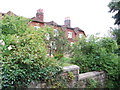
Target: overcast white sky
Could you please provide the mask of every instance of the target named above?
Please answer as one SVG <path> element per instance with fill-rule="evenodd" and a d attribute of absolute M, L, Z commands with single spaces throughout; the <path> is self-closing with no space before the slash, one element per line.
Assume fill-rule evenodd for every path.
<path fill-rule="evenodd" d="M 114 22 L 115 21 L 111 18 L 113 14 L 108 13 L 109 9 L 107 6 L 108 4 L 111 0 L 0 0 L 0 12 L 6 13 L 7 11 L 11 11 L 18 15 L 30 18 L 35 16 L 36 12 L 37 9 L 42 8 L 44 11 L 44 21 L 54 21 L 58 24 L 63 25 L 65 17 L 70 17 L 71 21 L 71 26 L 74 27 L 79 27 L 83 30 L 85 31 L 86 35 L 91 34 L 99 33 L 99 31 L 102 35 L 105 34 L 110 28 L 108 27 L 113 27 Z"/>

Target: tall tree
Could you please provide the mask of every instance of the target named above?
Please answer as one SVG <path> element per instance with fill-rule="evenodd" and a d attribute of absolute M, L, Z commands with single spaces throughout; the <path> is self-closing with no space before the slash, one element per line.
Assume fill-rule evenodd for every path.
<path fill-rule="evenodd" d="M 114 13 L 113 12 L 116 14 L 112 17 L 115 19 L 115 24 L 120 25 L 120 0 L 113 0 L 109 3 L 108 7 L 110 8 L 110 12 Z"/>
<path fill-rule="evenodd" d="M 110 12 L 113 13 L 114 13 L 116 14 L 112 17 L 115 19 L 115 23 L 113 24 L 118 25 L 120 25 L 120 0 L 113 0 L 109 3 L 108 7 L 110 8 Z M 120 55 L 120 28 L 117 29 L 116 27 L 114 30 L 113 28 L 113 35 L 115 38 L 119 47 L 117 51 L 118 55 Z"/>

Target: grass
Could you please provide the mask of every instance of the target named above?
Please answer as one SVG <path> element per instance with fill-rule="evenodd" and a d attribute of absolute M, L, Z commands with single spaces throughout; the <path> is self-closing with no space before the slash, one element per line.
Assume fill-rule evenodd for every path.
<path fill-rule="evenodd" d="M 63 67 L 66 66 L 74 65 L 71 63 L 71 59 L 73 58 L 63 57 L 59 60 L 59 61 Z"/>

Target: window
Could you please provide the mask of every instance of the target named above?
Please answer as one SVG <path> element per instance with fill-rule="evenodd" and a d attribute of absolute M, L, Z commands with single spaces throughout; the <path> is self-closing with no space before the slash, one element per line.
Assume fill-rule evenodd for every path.
<path fill-rule="evenodd" d="M 72 38 L 72 32 L 68 32 L 68 38 Z"/>
<path fill-rule="evenodd" d="M 74 42 L 69 43 L 71 44 L 72 47 L 74 43 Z"/>
<path fill-rule="evenodd" d="M 79 38 L 81 38 L 83 35 L 84 34 L 79 34 Z"/>
<path fill-rule="evenodd" d="M 55 41 L 51 41 L 50 44 L 51 48 L 56 50 L 57 49 Z"/>
<path fill-rule="evenodd" d="M 40 28 L 39 26 L 34 26 L 35 31 L 36 30 Z"/>
<path fill-rule="evenodd" d="M 50 37 L 49 33 L 46 33 L 45 35 L 47 41 L 48 39 L 49 41 Z"/>
<path fill-rule="evenodd" d="M 54 31 L 54 37 L 58 36 L 59 34 L 57 29 L 52 30 Z"/>

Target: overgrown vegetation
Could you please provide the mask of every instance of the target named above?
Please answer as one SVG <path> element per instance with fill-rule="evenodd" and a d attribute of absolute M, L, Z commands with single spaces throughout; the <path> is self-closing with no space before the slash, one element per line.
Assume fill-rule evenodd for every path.
<path fill-rule="evenodd" d="M 85 87 L 88 88 L 102 88 L 100 86 L 100 82 L 97 81 L 90 78 L 86 79 L 87 86 Z"/>
<path fill-rule="evenodd" d="M 61 68 L 58 63 L 54 58 L 49 58 L 46 56 L 47 52 L 47 46 L 45 42 L 44 41 L 45 37 L 45 33 L 47 33 L 48 27 L 45 27 L 35 30 L 31 27 L 27 27 L 29 26 L 27 24 L 29 20 L 21 17 L 11 16 L 6 16 L 1 20 L 0 25 L 1 32 L 0 35 L 0 46 L 1 52 L 0 50 L 1 57 L 0 55 L 0 60 L 2 63 L 2 87 L 5 88 L 9 88 L 11 87 L 15 88 L 24 87 L 28 87 L 29 83 L 32 81 L 47 81 L 52 78 L 56 76 L 55 75 L 61 71 Z"/>
<path fill-rule="evenodd" d="M 104 38 L 100 38 L 92 36 L 88 38 L 83 37 L 78 39 L 76 43 L 71 47 L 70 47 L 69 43 L 65 37 L 64 32 L 58 30 L 54 32 L 54 29 L 51 27 L 47 27 L 47 26 L 39 28 L 34 30 L 34 28 L 29 26 L 29 28 L 27 23 L 31 20 L 26 19 L 22 17 L 12 16 L 6 16 L 1 20 L 0 21 L 0 70 L 2 85 L 3 88 L 8 88 L 12 87 L 15 88 L 24 87 L 28 87 L 29 83 L 32 81 L 40 81 L 47 82 L 51 84 L 55 84 L 52 86 L 55 88 L 61 87 L 66 87 L 68 82 L 73 79 L 73 74 L 69 72 L 68 75 L 67 79 L 68 81 L 64 78 L 60 79 L 63 81 L 58 81 L 56 82 L 54 78 L 57 74 L 61 72 L 61 66 L 67 66 L 73 64 L 77 64 L 80 68 L 80 73 L 82 73 L 92 71 L 105 71 L 107 76 L 107 81 L 106 83 L 107 87 L 111 88 L 118 87 L 119 81 L 118 76 L 120 75 L 119 68 L 119 59 L 118 52 L 116 55 L 116 50 L 120 50 L 118 49 L 119 41 L 119 30 L 117 33 L 116 30 L 113 32 L 116 38 L 117 42 L 111 38 L 108 37 Z M 69 52 L 71 48 L 71 54 L 72 54 L 71 58 L 68 58 L 64 57 L 64 54 Z M 89 87 L 96 87 L 96 82 L 92 81 L 89 82 L 91 82 Z M 48 57 L 47 54 L 52 55 L 52 53 L 54 57 Z"/>
<path fill-rule="evenodd" d="M 105 71 L 107 76 L 109 77 L 107 78 L 109 82 L 112 82 L 110 86 L 109 85 L 109 89 L 111 87 L 115 87 L 117 86 L 118 88 L 118 75 L 120 74 L 119 71 L 119 67 L 118 69 L 119 65 L 118 60 L 119 60 L 118 55 L 113 52 L 118 48 L 116 41 L 111 38 L 99 38 L 92 36 L 91 35 L 88 39 L 84 38 L 82 38 L 77 42 L 74 44 L 72 54 L 73 52 L 72 59 L 73 57 L 72 62 L 72 63 L 77 65 L 80 66 L 80 73 L 82 73 L 92 71 Z"/>
<path fill-rule="evenodd" d="M 70 49 L 70 45 L 68 41 L 65 36 L 65 34 L 62 30 L 56 29 L 52 29 L 54 28 L 50 29 L 49 28 L 48 33 L 46 33 L 48 38 L 49 39 L 45 41 L 49 48 L 49 55 L 53 55 L 55 59 L 56 58 L 58 60 L 60 60 L 63 56 L 64 58 L 64 54 L 68 53 Z"/>
<path fill-rule="evenodd" d="M 66 72 L 66 75 L 62 76 L 60 75 L 55 79 L 54 80 L 51 86 L 51 88 L 60 88 L 61 89 L 71 87 L 70 85 L 71 81 L 72 83 L 74 79 L 74 75 L 73 72 Z"/>

